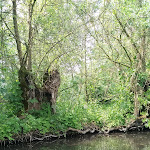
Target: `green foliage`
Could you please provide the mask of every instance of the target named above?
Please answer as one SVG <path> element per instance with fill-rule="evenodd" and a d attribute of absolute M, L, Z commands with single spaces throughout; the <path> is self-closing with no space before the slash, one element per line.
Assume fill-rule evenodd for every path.
<path fill-rule="evenodd" d="M 30 99 L 29 102 L 32 103 L 38 103 L 38 101 L 35 97 L 34 99 Z"/>
<path fill-rule="evenodd" d="M 5 94 L 3 98 L 7 100 L 8 100 L 8 101 L 11 105 L 14 112 L 15 113 L 16 113 L 21 110 L 23 106 L 22 103 L 22 98 L 21 96 L 22 92 L 19 86 L 19 83 L 17 79 L 16 81 L 12 81 L 12 83 L 9 83 L 6 88 L 7 89 L 6 93 L 8 94 Z"/>
<path fill-rule="evenodd" d="M 41 110 L 37 111 L 33 110 L 30 114 L 21 114 L 26 117 L 25 118 L 21 120 L 14 116 L 10 116 L 6 108 L 3 107 L 3 114 L 0 118 L 3 120 L 0 123 L 1 126 L 0 131 L 1 135 L 0 139 L 4 139 L 5 137 L 10 139 L 16 134 L 20 134 L 22 128 L 24 134 L 37 130 L 41 133 L 44 134 L 48 132 L 55 133 L 53 134 L 58 134 L 61 132 L 65 132 L 69 127 L 77 129 L 83 129 L 84 127 L 91 126 L 94 124 L 102 128 L 110 128 L 116 126 L 125 125 L 127 120 L 131 119 L 133 116 L 132 117 L 133 106 L 131 101 L 132 95 L 129 95 L 128 91 L 125 87 L 121 87 L 117 86 L 115 88 L 120 91 L 120 95 L 119 97 L 112 100 L 109 104 L 105 104 L 97 103 L 96 99 L 91 100 L 87 103 L 82 95 L 74 96 L 74 98 L 76 97 L 76 101 L 75 99 L 66 99 L 62 100 L 60 96 L 57 101 L 56 110 L 57 113 L 54 115 L 52 115 L 50 109 L 50 105 L 46 103 L 44 104 L 43 105 Z M 6 120 L 5 124 L 4 125 L 4 120 Z M 6 104 L 4 105 L 3 103 L 3 106 L 7 106 Z M 14 129 L 15 124 L 16 128 Z"/>
<path fill-rule="evenodd" d="M 87 104 L 84 99 L 81 98 L 80 100 L 73 101 L 71 100 L 66 101 L 68 102 L 63 101 L 59 101 L 57 104 L 57 119 L 60 119 L 61 124 L 64 124 L 64 126 L 68 127 L 66 128 L 70 127 L 74 128 L 81 129 L 85 126 L 83 125 L 90 123 L 98 121 L 96 122 L 99 122 L 100 121 L 96 118 L 100 116 L 100 114 L 99 110 L 93 107 L 96 106 L 98 107 L 99 106 L 95 104 L 95 105 L 91 103 Z"/>
<path fill-rule="evenodd" d="M 49 103 L 43 103 L 41 110 L 31 110 L 27 113 L 23 113 L 22 98 L 22 92 L 19 86 L 18 75 L 19 62 L 16 56 L 17 52 L 17 48 L 15 44 L 16 37 L 10 35 L 8 27 L 13 27 L 13 19 L 11 13 L 1 14 L 5 22 L 1 24 L 0 33 L 2 33 L 0 47 L 2 50 L 0 53 L 0 118 L 0 139 L 7 138 L 11 140 L 14 135 L 19 134 L 23 131 L 23 135 L 37 130 L 43 134 L 49 132 L 57 134 L 61 132 L 65 132 L 69 127 L 77 129 L 81 129 L 94 124 L 104 129 L 127 124 L 133 118 L 134 102 L 133 93 L 130 92 L 130 79 L 132 74 L 136 72 L 136 67 L 139 60 L 137 53 L 141 53 L 142 61 L 145 62 L 147 72 L 137 73 L 138 84 L 142 87 L 144 87 L 145 82 L 148 81 L 150 65 L 149 58 L 149 46 L 148 44 L 150 31 L 149 28 L 150 24 L 149 21 L 150 3 L 146 0 L 142 2 L 135 0 L 114 1 L 104 2 L 104 6 L 100 0 L 91 2 L 87 1 L 69 1 L 52 0 L 50 1 L 36 1 L 33 10 L 33 14 L 31 23 L 32 31 L 32 41 L 28 36 L 29 23 L 26 19 L 29 14 L 25 11 L 29 10 L 29 2 L 22 3 L 22 0 L 19 4 L 20 9 L 17 9 L 18 16 L 15 16 L 18 22 L 19 34 L 21 45 L 22 58 L 27 60 L 28 65 L 29 57 L 28 49 L 31 48 L 32 60 L 32 74 L 35 82 L 43 89 L 43 73 L 49 67 L 49 71 L 54 67 L 59 68 L 61 77 L 61 83 L 58 95 L 56 107 L 56 114 L 52 115 Z M 141 106 L 147 107 L 150 102 L 150 89 L 142 95 L 139 94 L 138 99 L 140 102 Z M 22 120 L 16 117 L 19 111 L 25 117 Z M 11 6 L 6 5 L 1 9 L 9 12 Z M 30 103 L 38 103 L 37 99 L 34 98 L 29 100 Z M 145 120 L 147 127 L 150 127 L 150 120 Z M 34 86 L 28 86 L 33 90 Z M 143 36 L 146 40 L 144 41 Z"/>
<path fill-rule="evenodd" d="M 6 101 L 7 105 L 6 106 L 9 111 L 11 108 L 11 113 L 13 110 L 13 114 L 15 114 L 22 109 L 22 98 L 21 96 L 22 92 L 19 86 L 20 83 L 19 82 L 17 78 L 17 70 L 12 71 L 14 72 L 11 72 L 11 74 L 9 70 L 5 70 L 7 71 L 2 74 L 0 74 L 2 77 L 0 81 L 0 93 L 1 97 L 4 102 Z"/>
<path fill-rule="evenodd" d="M 8 140 L 13 140 L 13 136 L 16 134 L 19 134 L 21 130 L 20 123 L 19 125 L 20 121 L 19 118 L 15 117 L 17 116 L 8 117 L 6 114 L 2 113 L 0 115 L 0 140 L 4 140 L 6 138 L 10 139 Z"/>
<path fill-rule="evenodd" d="M 20 125 L 23 129 L 23 133 L 25 134 L 29 132 L 37 130 L 41 132 L 40 133 L 44 134 L 49 131 L 52 126 L 49 121 L 49 118 L 36 118 L 35 116 L 31 115 L 26 115 L 26 118 L 21 121 L 20 124 Z"/>
<path fill-rule="evenodd" d="M 150 119 L 149 118 L 145 118 L 141 121 L 146 124 L 145 125 L 146 128 L 150 128 Z"/>
<path fill-rule="evenodd" d="M 141 87 L 144 87 L 145 83 L 148 79 L 148 74 L 143 72 L 143 73 L 138 74 L 138 82 Z"/>
<path fill-rule="evenodd" d="M 145 96 L 149 102 L 150 100 L 150 89 L 149 89 L 145 92 Z"/>

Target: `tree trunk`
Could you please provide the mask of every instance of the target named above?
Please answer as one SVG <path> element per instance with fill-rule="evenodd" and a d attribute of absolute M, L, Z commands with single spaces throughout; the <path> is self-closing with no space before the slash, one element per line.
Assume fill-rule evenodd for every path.
<path fill-rule="evenodd" d="M 49 75 L 48 70 L 45 74 L 43 78 L 43 91 L 44 99 L 46 99 L 46 101 L 50 103 L 51 109 L 52 114 L 55 114 L 56 110 L 56 101 L 59 85 L 60 87 L 60 75 L 58 71 L 59 70 L 54 70 L 50 72 L 50 73 Z"/>
<path fill-rule="evenodd" d="M 136 68 L 135 68 L 136 70 L 134 74 L 134 77 L 133 77 L 131 82 L 133 91 L 134 93 L 134 114 L 136 118 L 140 115 L 140 103 L 138 98 L 139 96 L 143 96 L 144 90 L 144 85 L 143 87 L 138 83 L 139 81 L 138 82 L 138 77 L 141 73 L 145 73 L 146 71 L 146 64 L 145 59 L 146 55 L 144 54 L 146 54 L 146 50 L 145 43 L 146 42 L 145 37 L 145 32 L 143 32 L 143 34 L 141 38 L 141 45 L 139 53 L 137 53 L 137 57 Z"/>
<path fill-rule="evenodd" d="M 139 91 L 135 90 L 134 95 L 134 115 L 137 119 L 139 117 L 140 113 L 140 104 L 138 98 L 138 92 Z"/>
<path fill-rule="evenodd" d="M 22 56 L 21 43 L 19 33 L 17 19 L 17 13 L 16 8 L 17 10 L 16 6 L 17 8 L 16 4 L 16 0 L 12 0 L 13 6 L 13 20 L 14 28 L 15 38 L 17 46 L 18 56 L 20 63 L 21 65 L 22 63 Z"/>
<path fill-rule="evenodd" d="M 27 111 L 29 107 L 29 100 L 33 98 L 34 98 L 35 92 L 34 90 L 33 92 L 34 87 L 33 80 L 31 73 L 32 69 L 32 59 L 31 55 L 32 39 L 32 20 L 33 8 L 36 0 L 34 0 L 33 5 L 30 0 L 29 9 L 29 31 L 28 44 L 26 44 L 26 51 L 27 55 L 25 59 L 24 57 L 23 59 L 22 54 L 21 42 L 18 28 L 17 15 L 17 9 L 16 0 L 12 0 L 13 8 L 13 19 L 14 29 L 15 37 L 17 48 L 19 61 L 20 63 L 20 68 L 18 72 L 18 76 L 20 84 L 20 87 L 22 91 L 22 95 L 23 101 L 22 100 L 24 107 L 25 111 Z M 28 67 L 27 64 L 27 60 L 28 62 Z M 32 89 L 31 87 L 32 85 Z"/>
<path fill-rule="evenodd" d="M 18 76 L 20 84 L 20 87 L 22 91 L 22 96 L 23 100 L 22 102 L 24 106 L 25 111 L 29 111 L 33 109 L 40 109 L 41 102 L 45 100 L 45 101 L 50 103 L 51 108 L 53 115 L 56 111 L 56 99 L 60 82 L 60 75 L 58 71 L 56 70 L 54 70 L 49 74 L 47 70 L 46 74 L 46 78 L 43 79 L 43 87 L 41 88 L 38 87 L 34 81 L 34 78 L 32 74 L 32 47 L 33 43 L 32 20 L 33 10 L 36 0 L 30 0 L 29 3 L 29 18 L 28 23 L 29 28 L 28 37 L 28 43 L 26 43 L 26 56 L 22 57 L 22 53 L 21 42 L 19 34 L 17 19 L 17 13 L 16 8 L 17 10 L 16 0 L 12 0 L 13 8 L 13 18 L 14 30 L 15 38 L 17 46 L 18 56 L 20 64 L 20 68 L 18 72 Z"/>
<path fill-rule="evenodd" d="M 32 22 L 33 10 L 36 0 L 34 0 L 33 4 L 32 1 L 33 0 L 30 0 L 29 5 L 29 18 L 28 22 L 29 26 L 28 41 L 27 51 L 28 57 L 28 70 L 32 71 L 32 52 L 33 38 L 33 33 Z"/>
<path fill-rule="evenodd" d="M 23 101 L 22 100 L 24 107 L 25 111 L 29 110 L 28 109 L 28 106 L 29 94 L 28 95 L 30 88 L 29 87 L 29 83 L 28 79 L 29 77 L 29 73 L 25 67 L 26 66 L 21 66 L 19 71 L 18 74 L 20 85 L 20 87 L 22 91 L 22 95 Z"/>
<path fill-rule="evenodd" d="M 146 34 L 144 30 L 141 40 L 141 59 L 142 63 L 141 61 L 142 65 L 142 72 L 146 72 Z"/>
<path fill-rule="evenodd" d="M 84 65 L 85 69 L 84 73 L 85 75 L 85 84 L 84 82 L 85 86 L 85 99 L 88 103 L 88 97 L 87 84 L 87 53 L 86 40 L 86 36 L 87 36 L 85 33 L 84 42 L 84 46 L 83 44 L 85 53 L 84 59 L 84 63 L 85 67 Z"/>
<path fill-rule="evenodd" d="M 138 72 L 134 72 L 134 73 L 131 78 L 130 81 L 131 79 L 131 89 L 134 94 L 134 115 L 136 118 L 139 117 L 139 111 L 140 113 L 139 109 L 140 111 L 139 107 L 140 109 L 140 104 L 138 98 L 139 93 L 138 88 L 139 90 L 138 85 L 137 78 Z"/>

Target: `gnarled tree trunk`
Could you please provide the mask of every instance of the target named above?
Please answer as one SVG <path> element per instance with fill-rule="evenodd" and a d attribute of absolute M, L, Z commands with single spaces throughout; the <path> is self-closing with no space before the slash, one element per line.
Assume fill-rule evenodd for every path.
<path fill-rule="evenodd" d="M 29 14 L 28 25 L 29 29 L 28 34 L 28 41 L 29 42 L 25 43 L 26 47 L 26 51 L 24 55 L 24 57 L 22 53 L 22 45 L 19 33 L 17 18 L 17 9 L 16 0 L 12 0 L 13 8 L 13 19 L 14 31 L 14 35 L 17 47 L 19 61 L 20 63 L 20 68 L 18 72 L 18 76 L 20 84 L 20 87 L 22 91 L 22 96 L 23 100 L 22 102 L 24 106 L 25 111 L 28 111 L 32 109 L 40 109 L 40 106 L 44 99 L 48 102 L 50 102 L 52 110 L 52 113 L 55 113 L 56 111 L 55 107 L 56 103 L 56 99 L 60 82 L 60 75 L 58 71 L 57 70 L 53 70 L 52 72 L 45 74 L 45 77 L 43 83 L 43 87 L 41 88 L 38 87 L 34 81 L 34 79 L 32 75 L 32 53 L 33 37 L 32 20 L 33 10 L 36 0 L 30 0 L 29 3 Z M 37 100 L 35 103 L 34 100 Z"/>
<path fill-rule="evenodd" d="M 58 71 L 59 70 L 54 70 L 49 73 L 51 74 L 48 74 L 48 72 L 45 73 L 43 81 L 44 82 L 43 87 L 43 92 L 45 97 L 48 102 L 50 102 L 51 107 L 53 115 L 56 111 L 56 101 L 59 85 L 60 87 L 60 75 Z"/>

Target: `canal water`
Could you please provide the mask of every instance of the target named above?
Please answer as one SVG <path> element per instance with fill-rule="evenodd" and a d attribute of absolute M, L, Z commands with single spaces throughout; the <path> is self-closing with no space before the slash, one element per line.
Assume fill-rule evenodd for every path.
<path fill-rule="evenodd" d="M 25 144 L 14 145 L 7 147 L 0 147 L 0 150 L 150 150 L 150 132 L 138 132 L 134 133 L 115 133 L 108 135 L 102 135 L 100 134 L 92 135 L 78 136 L 73 138 L 59 139 L 49 142 L 48 141 L 40 142 L 36 142 Z"/>

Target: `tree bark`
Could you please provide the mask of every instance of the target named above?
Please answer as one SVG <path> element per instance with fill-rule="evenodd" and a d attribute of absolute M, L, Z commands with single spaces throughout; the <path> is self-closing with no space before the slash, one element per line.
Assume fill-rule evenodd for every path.
<path fill-rule="evenodd" d="M 22 103 L 23 103 L 25 111 L 28 110 L 29 106 L 29 102 L 28 100 L 33 98 L 34 95 L 31 87 L 29 86 L 33 85 L 33 79 L 31 75 L 32 67 L 32 63 L 31 59 L 32 59 L 31 55 L 32 39 L 32 21 L 33 7 L 35 3 L 36 0 L 34 0 L 33 5 L 30 0 L 29 11 L 29 32 L 28 43 L 26 47 L 27 54 L 28 66 L 26 66 L 27 64 L 25 63 L 26 61 L 27 60 L 23 61 L 22 56 L 22 50 L 20 37 L 19 32 L 17 18 L 17 7 L 16 0 L 12 0 L 13 8 L 13 17 L 14 33 L 17 46 L 18 56 L 20 64 L 20 68 L 18 74 L 19 81 L 20 83 L 20 87 L 22 91 L 22 95 L 23 99 Z"/>
<path fill-rule="evenodd" d="M 85 75 L 85 84 L 84 82 L 85 86 L 85 99 L 88 103 L 88 97 L 87 84 L 87 53 L 86 40 L 86 36 L 87 36 L 85 33 L 84 37 L 85 35 L 84 40 L 84 45 L 83 45 L 85 53 L 84 59 L 84 63 L 85 67 L 84 65 L 85 69 L 85 73 L 84 71 Z"/>
<path fill-rule="evenodd" d="M 138 86 L 137 88 L 138 85 L 134 85 L 137 87 L 135 87 L 134 96 L 134 115 L 137 119 L 139 117 L 140 113 L 140 103 L 138 99 L 138 89 L 137 91 Z"/>
<path fill-rule="evenodd" d="M 141 59 L 142 63 L 141 61 L 142 65 L 142 72 L 146 72 L 146 37 L 145 32 L 144 30 L 141 40 Z"/>
<path fill-rule="evenodd" d="M 136 67 L 135 70 L 136 68 L 135 75 L 136 77 L 132 79 L 135 80 L 131 83 L 134 84 L 134 114 L 136 118 L 139 117 L 140 113 L 140 103 L 138 98 L 139 96 L 143 96 L 144 90 L 144 85 L 143 87 L 137 82 L 139 82 L 137 78 L 141 73 L 145 73 L 146 71 L 146 63 L 145 59 L 146 55 L 145 56 L 146 52 L 146 39 L 145 32 L 143 32 L 143 34 L 141 38 L 141 43 L 140 50 L 139 52 L 141 53 L 137 53 Z"/>
<path fill-rule="evenodd" d="M 27 51 L 28 57 L 28 70 L 32 71 L 32 52 L 33 38 L 33 34 L 32 30 L 33 32 L 32 24 L 33 10 L 36 0 L 34 0 L 33 4 L 32 1 L 33 0 L 30 0 L 29 5 L 29 18 L 28 22 L 29 26 L 28 41 Z"/>
<path fill-rule="evenodd" d="M 14 26 L 15 38 L 17 46 L 18 56 L 20 63 L 21 65 L 22 63 L 22 56 L 21 43 L 19 33 L 17 19 L 17 13 L 16 8 L 17 10 L 16 1 L 17 0 L 12 0 L 13 6 L 13 24 Z"/>
<path fill-rule="evenodd" d="M 14 33 L 17 46 L 18 56 L 20 64 L 20 68 L 18 72 L 18 76 L 20 84 L 20 87 L 22 91 L 22 98 L 23 98 L 22 102 L 24 106 L 25 111 L 28 111 L 34 109 L 40 109 L 41 102 L 45 100 L 50 103 L 52 113 L 54 114 L 56 111 L 56 99 L 60 82 L 60 75 L 58 71 L 57 70 L 53 70 L 49 75 L 48 73 L 45 79 L 44 78 L 43 87 L 41 88 L 39 88 L 34 81 L 34 79 L 32 75 L 32 55 L 33 35 L 33 31 L 32 24 L 33 10 L 36 0 L 30 0 L 29 3 L 29 16 L 28 25 L 29 29 L 28 34 L 28 43 L 26 43 L 26 56 L 22 57 L 22 53 L 21 44 L 19 33 L 17 18 L 17 10 L 16 0 L 12 0 L 13 8 L 13 17 Z M 32 100 L 36 100 L 34 99 L 38 100 L 35 102 L 31 102 Z M 49 69 L 48 67 L 47 71 Z"/>

